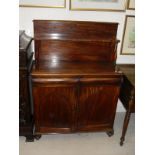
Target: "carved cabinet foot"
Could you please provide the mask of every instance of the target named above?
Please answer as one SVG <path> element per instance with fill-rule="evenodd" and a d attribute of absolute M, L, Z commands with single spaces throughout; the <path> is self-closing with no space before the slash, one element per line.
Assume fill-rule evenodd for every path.
<path fill-rule="evenodd" d="M 41 135 L 34 135 L 34 137 L 37 141 L 38 140 L 41 138 Z"/>
<path fill-rule="evenodd" d="M 34 142 L 34 136 L 32 135 L 28 135 L 24 137 L 26 137 L 26 142 Z"/>
<path fill-rule="evenodd" d="M 106 132 L 109 137 L 113 136 L 114 134 L 114 130 Z"/>

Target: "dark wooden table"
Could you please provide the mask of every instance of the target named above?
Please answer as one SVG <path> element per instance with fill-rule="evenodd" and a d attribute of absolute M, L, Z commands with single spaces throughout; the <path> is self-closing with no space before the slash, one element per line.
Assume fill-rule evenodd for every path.
<path fill-rule="evenodd" d="M 120 141 L 120 145 L 122 146 L 125 139 L 125 136 L 129 122 L 131 113 L 134 113 L 135 111 L 135 65 L 131 64 L 125 64 L 127 65 L 121 64 L 123 65 L 119 65 L 120 69 L 123 73 L 123 83 L 121 88 L 120 95 L 119 97 L 122 103 L 126 110 L 126 115 L 125 115 L 123 127 L 122 134 Z"/>

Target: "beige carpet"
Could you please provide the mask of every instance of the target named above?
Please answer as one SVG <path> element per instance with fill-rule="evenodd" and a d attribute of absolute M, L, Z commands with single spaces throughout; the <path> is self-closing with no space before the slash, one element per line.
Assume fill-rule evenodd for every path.
<path fill-rule="evenodd" d="M 20 136 L 19 141 L 19 149 L 20 155 L 134 155 L 135 149 L 135 128 L 134 130 L 135 124 L 135 118 L 134 114 L 131 115 L 131 119 L 129 125 L 126 136 L 126 139 L 124 144 L 122 148 L 119 144 L 122 129 L 122 125 L 125 113 L 117 113 L 114 128 L 115 132 L 113 136 L 112 137 L 108 137 L 106 133 L 93 133 L 71 134 L 65 134 L 47 135 L 43 135 L 41 139 L 39 141 L 29 142 L 25 142 L 25 138 Z"/>

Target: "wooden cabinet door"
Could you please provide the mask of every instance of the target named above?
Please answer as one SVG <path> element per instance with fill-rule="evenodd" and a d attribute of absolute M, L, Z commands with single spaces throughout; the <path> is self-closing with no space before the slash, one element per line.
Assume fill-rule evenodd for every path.
<path fill-rule="evenodd" d="M 48 80 L 46 79 L 42 80 L 38 79 L 39 80 L 35 79 L 33 81 L 33 92 L 35 115 L 35 133 L 61 133 L 70 132 L 75 129 L 74 128 L 74 122 L 75 122 L 74 118 L 75 114 L 76 98 L 77 94 L 75 93 L 77 92 L 76 85 L 76 81 L 68 79 L 52 79 Z"/>
<path fill-rule="evenodd" d="M 120 79 L 110 78 L 86 79 L 82 78 L 81 81 L 80 89 L 79 93 L 78 112 L 78 131 L 100 131 L 98 130 L 104 131 L 113 129 L 113 125 L 116 109 L 118 98 L 119 93 Z"/>

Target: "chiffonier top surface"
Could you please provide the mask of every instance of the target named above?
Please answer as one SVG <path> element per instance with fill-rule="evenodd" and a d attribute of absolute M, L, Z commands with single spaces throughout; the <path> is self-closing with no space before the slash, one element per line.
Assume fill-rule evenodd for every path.
<path fill-rule="evenodd" d="M 110 40 L 114 40 L 116 39 L 117 29 L 118 23 L 105 22 L 101 22 L 81 21 L 74 21 L 52 20 L 34 20 L 34 36 L 35 40 L 45 40 L 49 39 L 66 40 L 86 40 L 84 41 L 91 40 L 95 40 L 93 41 L 100 40 L 105 41 Z"/>

